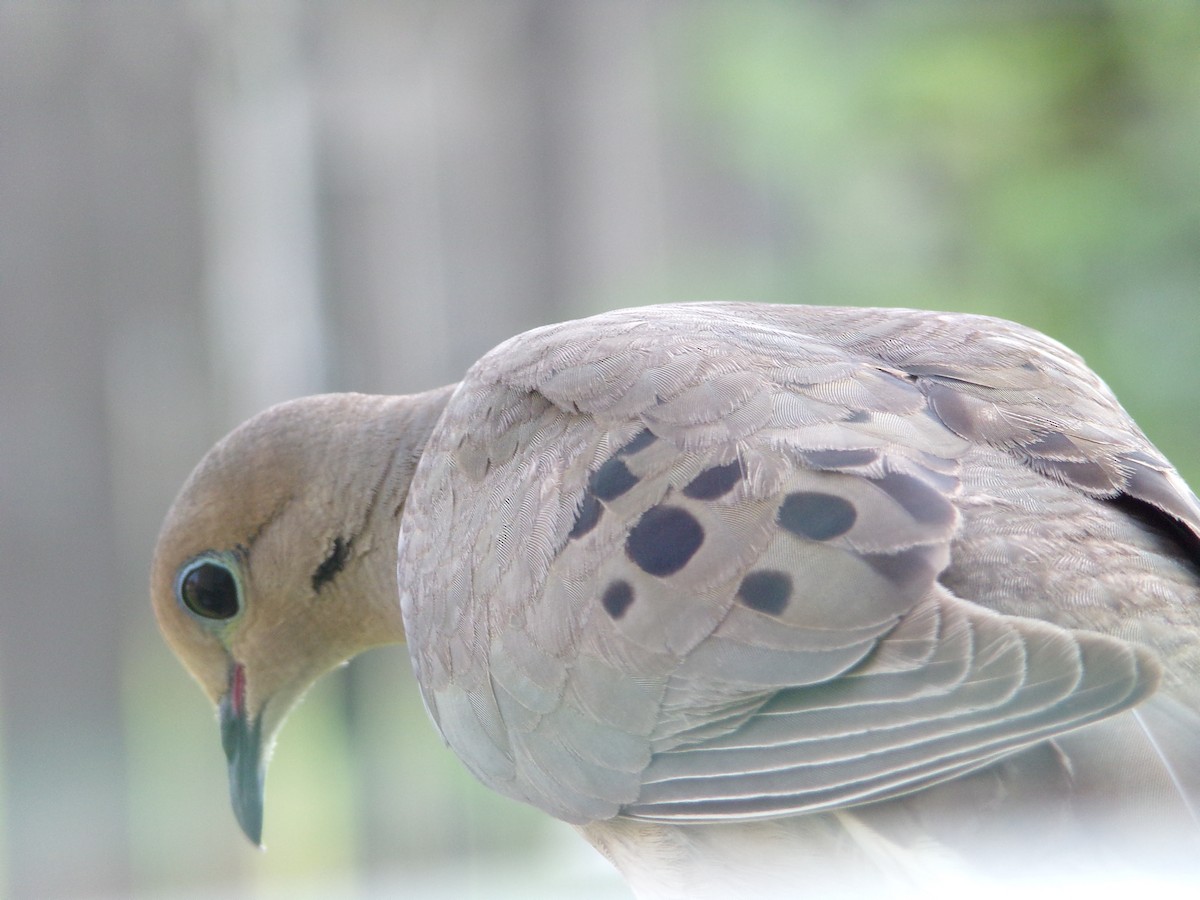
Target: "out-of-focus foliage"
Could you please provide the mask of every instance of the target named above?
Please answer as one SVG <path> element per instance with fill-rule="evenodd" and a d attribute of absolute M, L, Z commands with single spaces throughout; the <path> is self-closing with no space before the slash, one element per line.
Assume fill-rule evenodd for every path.
<path fill-rule="evenodd" d="M 727 178 L 727 189 L 771 225 L 769 242 L 753 242 L 705 222 L 693 264 L 672 273 L 686 294 L 711 294 L 714 279 L 724 293 L 798 302 L 925 307 L 993 314 L 1018 320 L 1065 339 L 1108 376 L 1129 404 L 1147 412 L 1144 425 L 1196 479 L 1200 416 L 1194 415 L 1195 353 L 1200 330 L 1200 5 L 1180 2 L 970 2 L 713 4 L 688 30 L 687 65 L 673 73 L 687 102 L 673 116 L 707 143 L 707 160 Z M 764 272 L 761 284 L 746 286 L 745 271 Z M 729 245 L 746 255 L 731 259 Z"/>

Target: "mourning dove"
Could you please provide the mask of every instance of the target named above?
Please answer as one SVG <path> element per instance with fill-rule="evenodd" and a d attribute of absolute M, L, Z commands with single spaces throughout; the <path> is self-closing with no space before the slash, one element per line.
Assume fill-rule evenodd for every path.
<path fill-rule="evenodd" d="M 1200 849 L 1200 502 L 1095 375 L 1072 351 L 1033 330 L 991 317 L 906 310 L 702 303 L 624 310 L 529 331 L 500 345 L 474 365 L 460 384 L 414 396 L 323 395 L 277 405 L 234 430 L 200 462 L 165 519 L 152 568 L 153 607 L 166 639 L 218 708 L 235 812 L 249 838 L 260 841 L 266 752 L 294 701 L 327 669 L 373 645 L 406 640 L 425 705 L 443 739 L 483 784 L 572 824 L 623 873 L 639 896 L 790 894 L 800 885 L 898 878 L 908 883 L 963 872 L 1085 871 L 1092 865 L 1189 866 Z"/>

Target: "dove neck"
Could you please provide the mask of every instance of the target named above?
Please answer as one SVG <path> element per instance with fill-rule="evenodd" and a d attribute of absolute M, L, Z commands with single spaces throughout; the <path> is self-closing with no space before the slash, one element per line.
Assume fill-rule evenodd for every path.
<path fill-rule="evenodd" d="M 404 633 L 397 596 L 396 569 L 400 522 L 414 474 L 429 438 L 456 386 L 449 385 L 420 394 L 388 397 L 380 409 L 372 430 L 382 434 L 387 451 L 376 460 L 377 472 L 371 508 L 364 526 L 366 540 L 361 541 L 359 550 L 370 550 L 365 595 L 375 598 L 387 625 L 374 631 L 386 643 L 404 641 Z"/>
<path fill-rule="evenodd" d="M 392 451 L 386 465 L 379 491 L 380 499 L 377 505 L 380 512 L 390 524 L 393 538 L 398 534 L 399 522 L 415 471 L 431 435 L 457 385 L 449 385 L 420 394 L 390 397 L 381 415 L 381 423 L 390 439 Z"/>

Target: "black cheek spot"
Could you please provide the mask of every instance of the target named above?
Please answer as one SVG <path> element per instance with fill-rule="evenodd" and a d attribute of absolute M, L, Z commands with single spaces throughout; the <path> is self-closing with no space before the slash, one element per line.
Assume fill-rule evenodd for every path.
<path fill-rule="evenodd" d="M 607 613 L 614 619 L 621 619 L 634 600 L 633 588 L 625 580 L 616 580 L 608 586 L 601 599 L 602 604 Z"/>
<path fill-rule="evenodd" d="M 619 450 L 617 451 L 618 455 L 628 456 L 635 454 L 649 446 L 657 440 L 657 436 L 647 428 L 643 428 L 638 434 Z"/>
<path fill-rule="evenodd" d="M 857 514 L 853 505 L 842 497 L 822 492 L 798 492 L 787 495 L 777 512 L 777 520 L 781 527 L 802 538 L 821 541 L 832 539 L 848 532 L 854 524 Z"/>
<path fill-rule="evenodd" d="M 631 472 L 623 461 L 615 457 L 606 461 L 591 477 L 589 485 L 590 490 L 599 500 L 610 501 L 620 496 L 637 484 L 639 479 Z"/>
<path fill-rule="evenodd" d="M 350 555 L 350 541 L 344 540 L 339 536 L 335 538 L 332 549 L 327 557 L 318 567 L 312 576 L 311 582 L 314 591 L 319 591 L 326 584 L 332 581 L 335 577 L 344 567 Z"/>
<path fill-rule="evenodd" d="M 647 510 L 629 533 L 626 543 L 626 554 L 636 565 L 649 574 L 661 577 L 671 575 L 683 568 L 691 559 L 704 541 L 704 531 L 699 521 L 690 513 L 682 508 L 660 505 Z"/>
<path fill-rule="evenodd" d="M 748 573 L 737 590 L 737 598 L 742 604 L 751 609 L 771 615 L 778 616 L 784 612 L 790 600 L 793 588 L 792 579 L 787 573 L 773 570 L 761 570 Z"/>
<path fill-rule="evenodd" d="M 681 491 L 686 497 L 699 500 L 713 500 L 725 495 L 738 483 L 742 476 L 741 461 L 736 459 L 728 464 L 715 466 L 700 473 Z"/>
<path fill-rule="evenodd" d="M 601 504 L 593 494 L 586 493 L 581 503 L 573 526 L 568 535 L 570 539 L 577 539 L 589 533 L 598 523 L 602 510 Z"/>

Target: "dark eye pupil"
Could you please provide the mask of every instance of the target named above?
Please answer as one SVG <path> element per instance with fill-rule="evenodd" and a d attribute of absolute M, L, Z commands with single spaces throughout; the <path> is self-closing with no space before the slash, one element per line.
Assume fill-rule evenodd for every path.
<path fill-rule="evenodd" d="M 206 563 L 197 566 L 186 574 L 182 581 L 181 592 L 183 601 L 190 610 L 203 617 L 215 619 L 227 619 L 235 615 L 239 608 L 237 587 L 232 575 L 227 568 L 218 565 Z"/>

